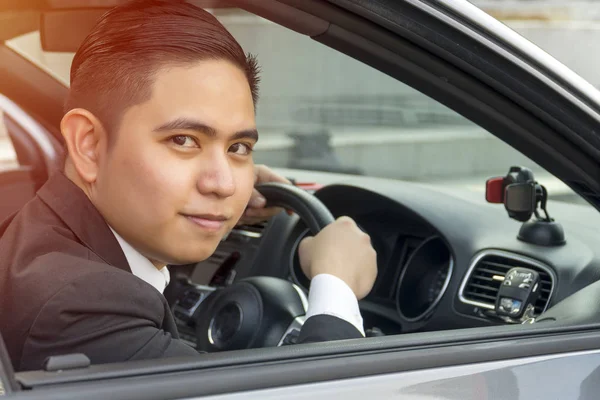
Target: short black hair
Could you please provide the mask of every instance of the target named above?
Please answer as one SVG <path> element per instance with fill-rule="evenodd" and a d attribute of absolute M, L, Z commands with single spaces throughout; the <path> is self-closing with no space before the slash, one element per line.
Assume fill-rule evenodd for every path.
<path fill-rule="evenodd" d="M 74 56 L 70 73 L 70 88 L 65 107 L 65 112 L 75 108 L 84 108 L 96 115 L 109 132 L 117 128 L 125 109 L 150 99 L 154 74 L 160 67 L 168 64 L 183 65 L 207 59 L 227 60 L 240 68 L 246 75 L 255 106 L 258 100 L 259 67 L 255 57 L 245 53 L 239 44 L 224 26 L 210 13 L 184 1 L 146 0 L 135 0 L 113 8 L 103 15 L 83 42 Z"/>

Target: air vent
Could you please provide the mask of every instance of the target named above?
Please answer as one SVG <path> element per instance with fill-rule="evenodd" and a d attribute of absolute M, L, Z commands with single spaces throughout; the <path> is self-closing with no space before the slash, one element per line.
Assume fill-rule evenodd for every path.
<path fill-rule="evenodd" d="M 519 255 L 501 252 L 486 252 L 477 257 L 469 270 L 466 280 L 461 286 L 459 294 L 460 300 L 465 303 L 488 309 L 494 309 L 497 294 L 504 277 L 509 270 L 514 267 L 520 267 L 533 269 L 540 274 L 541 283 L 540 296 L 535 304 L 535 315 L 541 314 L 547 307 L 552 291 L 552 276 L 548 267 L 534 260 Z"/>
<path fill-rule="evenodd" d="M 232 231 L 232 233 L 239 234 L 245 236 L 256 238 L 260 238 L 268 223 L 267 221 L 262 223 L 241 225 L 236 226 Z"/>
<path fill-rule="evenodd" d="M 199 293 L 195 291 L 186 291 L 184 295 L 180 301 L 178 303 L 179 306 L 185 308 L 186 310 L 190 310 L 196 306 L 201 297 L 201 293 Z"/>

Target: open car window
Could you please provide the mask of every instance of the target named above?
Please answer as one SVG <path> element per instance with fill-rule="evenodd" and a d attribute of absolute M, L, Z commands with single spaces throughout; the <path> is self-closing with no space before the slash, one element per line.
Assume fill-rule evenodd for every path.
<path fill-rule="evenodd" d="M 412 88 L 350 57 L 272 22 L 242 10 L 214 10 L 215 14 L 241 44 L 244 50 L 257 56 L 262 70 L 257 117 L 260 139 L 255 149 L 255 161 L 274 167 L 303 169 L 397 179 L 426 183 L 483 194 L 485 179 L 505 170 L 508 165 L 519 165 L 530 168 L 552 193 L 552 199 L 581 204 L 587 204 L 568 187 L 526 157 L 471 121 Z M 41 50 L 39 32 L 33 32 L 7 42 L 10 46 L 68 85 L 72 53 L 52 53 Z"/>

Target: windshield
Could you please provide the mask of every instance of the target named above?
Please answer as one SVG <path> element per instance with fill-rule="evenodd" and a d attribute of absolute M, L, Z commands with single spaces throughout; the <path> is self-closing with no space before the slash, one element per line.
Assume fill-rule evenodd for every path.
<path fill-rule="evenodd" d="M 492 176 L 505 175 L 512 164 L 532 168 L 537 179 L 549 189 L 551 199 L 587 204 L 564 184 L 527 158 L 485 130 L 429 97 L 370 67 L 308 38 L 263 19 L 239 10 L 215 13 L 247 51 L 257 56 L 262 69 L 257 121 L 260 137 L 255 153 L 255 162 L 277 167 L 334 172 L 397 179 L 448 186 L 458 189 L 484 193 L 486 179 Z M 9 45 L 68 84 L 72 53 L 50 53 L 41 51 L 39 33 L 35 32 L 12 40 Z"/>

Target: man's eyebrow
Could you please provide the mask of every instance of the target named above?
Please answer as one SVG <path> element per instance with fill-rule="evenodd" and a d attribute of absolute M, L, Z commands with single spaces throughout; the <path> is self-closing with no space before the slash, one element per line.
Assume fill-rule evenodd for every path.
<path fill-rule="evenodd" d="M 152 131 L 159 132 L 179 130 L 186 130 L 198 132 L 207 136 L 212 137 L 217 136 L 217 130 L 214 128 L 199 121 L 187 118 L 178 118 L 163 124 Z M 258 141 L 258 131 L 255 129 L 250 129 L 237 132 L 230 136 L 228 140 L 249 139 Z"/>
<path fill-rule="evenodd" d="M 229 139 L 230 140 L 250 139 L 251 140 L 255 142 L 257 142 L 259 138 L 258 132 L 257 129 L 251 129 L 247 130 L 239 131 L 233 134 Z"/>

